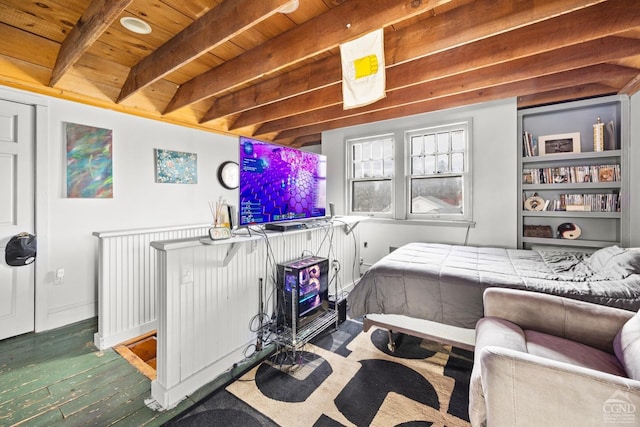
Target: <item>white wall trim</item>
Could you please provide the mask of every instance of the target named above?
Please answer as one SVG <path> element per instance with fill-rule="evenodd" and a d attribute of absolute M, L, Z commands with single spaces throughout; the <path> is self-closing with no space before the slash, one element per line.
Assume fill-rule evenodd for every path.
<path fill-rule="evenodd" d="M 87 319 L 95 316 L 97 301 L 94 300 L 71 304 L 61 307 L 57 307 L 51 310 L 46 313 L 46 324 L 44 330 L 56 328 L 71 324 L 83 319 Z"/>

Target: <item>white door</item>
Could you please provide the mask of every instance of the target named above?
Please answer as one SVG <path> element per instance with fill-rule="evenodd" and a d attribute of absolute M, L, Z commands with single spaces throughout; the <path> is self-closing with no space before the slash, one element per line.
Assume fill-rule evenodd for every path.
<path fill-rule="evenodd" d="M 5 261 L 5 248 L 8 241 L 12 236 L 21 232 L 34 233 L 34 110 L 32 106 L 0 100 L 0 279 L 0 340 L 34 330 L 34 307 L 35 303 L 34 286 L 34 264 L 18 267 L 9 267 Z"/>

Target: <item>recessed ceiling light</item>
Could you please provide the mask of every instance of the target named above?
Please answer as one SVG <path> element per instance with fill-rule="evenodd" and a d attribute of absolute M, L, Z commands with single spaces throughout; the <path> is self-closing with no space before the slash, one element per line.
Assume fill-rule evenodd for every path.
<path fill-rule="evenodd" d="M 279 11 L 281 13 L 286 14 L 291 13 L 297 10 L 299 6 L 299 0 L 292 0 L 292 1 L 282 7 Z"/>
<path fill-rule="evenodd" d="M 151 33 L 152 29 L 150 25 L 144 21 L 138 18 L 134 17 L 123 17 L 120 21 L 121 25 L 127 29 L 135 33 L 140 34 L 147 34 Z"/>

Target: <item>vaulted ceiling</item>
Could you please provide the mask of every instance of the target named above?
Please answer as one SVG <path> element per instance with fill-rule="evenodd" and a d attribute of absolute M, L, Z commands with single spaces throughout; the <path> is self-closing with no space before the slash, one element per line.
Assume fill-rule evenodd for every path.
<path fill-rule="evenodd" d="M 609 94 L 634 94 L 640 87 L 640 4 L 635 0 L 300 0 L 295 12 L 282 12 L 293 0 L 0 0 L 0 84 L 195 128 L 224 133 L 251 136 L 295 146 L 318 142 L 321 131 L 508 97 L 517 97 L 519 108 Z M 386 71 L 386 97 L 368 106 L 343 110 L 339 45 L 381 27 L 384 31 Z M 143 36 L 125 29 L 120 22 L 123 17 L 141 18 L 151 26 L 152 32 Z"/>

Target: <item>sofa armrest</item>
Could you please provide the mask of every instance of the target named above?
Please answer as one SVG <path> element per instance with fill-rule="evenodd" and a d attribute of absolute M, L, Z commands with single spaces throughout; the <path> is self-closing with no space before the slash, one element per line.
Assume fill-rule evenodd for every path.
<path fill-rule="evenodd" d="M 534 330 L 576 341 L 608 352 L 613 353 L 613 339 L 624 323 L 636 314 L 633 312 L 553 295 L 521 290 L 501 288 L 487 288 L 483 294 L 484 312 L 485 317 L 496 317 L 508 320 L 516 324 L 525 330 Z"/>
<path fill-rule="evenodd" d="M 640 421 L 640 412 L 635 410 L 640 407 L 640 382 L 625 378 L 547 359 L 525 353 L 492 346 L 481 349 L 480 358 L 481 380 L 486 410 L 488 426 L 509 426 L 516 427 L 562 425 L 581 426 L 601 426 L 609 423 L 626 424 L 638 425 Z"/>

